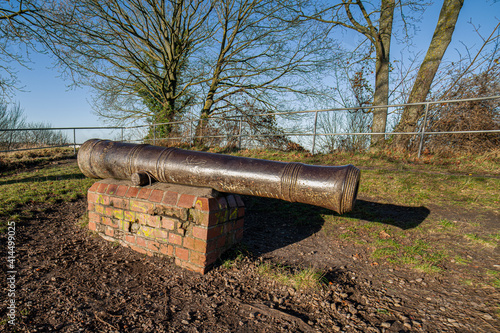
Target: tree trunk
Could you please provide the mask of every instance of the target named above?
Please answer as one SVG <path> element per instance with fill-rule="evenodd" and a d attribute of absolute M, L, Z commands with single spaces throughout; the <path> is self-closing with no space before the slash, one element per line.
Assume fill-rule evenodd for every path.
<path fill-rule="evenodd" d="M 200 118 L 196 127 L 195 134 L 195 139 L 193 140 L 195 145 L 202 145 L 206 143 L 206 141 L 203 136 L 207 135 L 206 130 L 208 124 L 208 120 L 211 113 L 211 109 L 213 104 L 213 94 L 208 93 L 210 94 L 208 95 L 212 97 L 211 98 L 207 98 L 204 105 L 203 109 L 202 109 Z"/>
<path fill-rule="evenodd" d="M 434 34 L 427 52 L 419 70 L 414 84 L 412 90 L 408 99 L 408 103 L 413 103 L 424 102 L 430 90 L 434 78 L 443 57 L 451 40 L 459 14 L 465 0 L 444 0 Z M 423 115 L 425 106 L 407 106 L 404 110 L 400 122 L 396 128 L 396 132 L 414 132 L 417 128 L 417 122 Z M 410 141 L 410 136 L 404 135 L 396 136 L 395 142 L 397 146 L 404 148 L 408 148 Z"/>
<path fill-rule="evenodd" d="M 378 34 L 376 34 L 376 61 L 375 88 L 373 102 L 373 106 L 382 105 L 387 105 L 388 101 L 389 91 L 390 47 L 395 4 L 395 0 L 382 0 L 380 13 L 379 28 Z M 387 120 L 387 108 L 375 108 L 373 114 L 372 129 L 372 133 L 385 133 Z M 372 135 L 371 144 L 373 146 L 384 142 L 385 135 Z"/>

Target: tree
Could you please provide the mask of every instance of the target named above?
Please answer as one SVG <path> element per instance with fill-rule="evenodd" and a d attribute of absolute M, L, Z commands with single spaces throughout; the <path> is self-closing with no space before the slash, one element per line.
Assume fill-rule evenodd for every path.
<path fill-rule="evenodd" d="M 409 95 L 407 103 L 417 103 L 425 101 L 430 91 L 431 85 L 444 55 L 452 38 L 455 27 L 459 14 L 465 0 L 444 0 L 434 34 L 424 59 L 420 67 L 410 95 Z M 399 123 L 396 128 L 396 132 L 412 132 L 416 130 L 417 126 L 417 122 L 423 115 L 424 105 L 405 106 Z M 400 136 L 395 139 L 396 143 L 403 148 L 408 146 L 409 140 L 409 136 Z"/>
<path fill-rule="evenodd" d="M 66 3 L 56 1 L 46 8 L 46 17 L 37 23 L 47 42 L 57 57 L 58 61 L 77 84 L 89 85 L 96 90 L 95 106 L 98 114 L 106 118 L 119 122 L 141 119 L 146 119 L 156 122 L 171 122 L 186 107 L 182 101 L 197 78 L 196 73 L 189 73 L 186 67 L 192 54 L 203 48 L 214 32 L 209 22 L 215 1 L 158 0 L 79 0 Z"/>
<path fill-rule="evenodd" d="M 278 106 L 287 98 L 294 94 L 315 95 L 314 86 L 308 83 L 311 74 L 322 70 L 327 60 L 330 43 L 325 37 L 324 31 L 318 27 L 305 28 L 305 25 L 283 18 L 291 16 L 287 7 L 274 0 L 221 0 L 215 7 L 218 28 L 212 39 L 221 47 L 212 51 L 213 56 L 202 62 L 206 67 L 207 80 L 203 82 L 204 97 L 202 103 L 201 118 L 197 131 L 198 136 L 202 135 L 208 119 L 213 113 L 229 110 L 240 110 L 247 109 L 249 99 L 253 109 L 260 109 L 269 112 L 278 111 Z"/>
<path fill-rule="evenodd" d="M 0 78 L 0 89 L 3 96 L 8 95 L 16 85 L 17 81 L 15 73 L 8 64 L 11 62 L 16 62 L 20 64 L 25 65 L 27 61 L 26 57 L 22 55 L 21 45 L 25 45 L 32 46 L 31 42 L 32 34 L 29 24 L 27 24 L 27 19 L 40 13 L 32 1 L 26 1 L 20 0 L 18 1 L 3 1 L 0 5 L 0 70 L 6 73 L 7 77 Z"/>
<path fill-rule="evenodd" d="M 248 96 L 260 103 L 260 107 L 276 110 L 287 93 L 304 93 L 312 91 L 306 83 L 306 74 L 319 70 L 322 59 L 317 60 L 316 55 L 329 49 L 318 29 L 309 31 L 275 18 L 283 12 L 283 7 L 270 0 L 110 0 L 80 0 L 64 3 L 53 0 L 53 6 L 47 10 L 47 18 L 38 23 L 59 60 L 77 83 L 91 86 L 97 90 L 95 106 L 99 114 L 113 121 L 125 121 L 137 119 L 165 122 L 176 120 L 185 110 L 199 108 L 196 113 L 208 118 L 216 111 L 235 108 L 234 101 L 242 101 Z"/>
<path fill-rule="evenodd" d="M 318 8 L 301 10 L 298 17 L 299 19 L 312 20 L 331 25 L 332 29 L 337 26 L 358 32 L 366 38 L 375 52 L 375 87 L 373 95 L 373 106 L 381 106 L 388 105 L 389 97 L 390 48 L 393 31 L 394 12 L 396 7 L 404 6 L 399 1 L 397 5 L 395 0 L 381 0 L 378 11 L 371 2 L 358 0 L 342 0 L 341 2 L 324 8 Z M 387 115 L 387 108 L 377 108 L 373 110 L 372 132 L 377 133 L 383 133 L 386 131 Z M 383 141 L 385 135 L 372 135 L 372 145 Z M 373 8 L 367 8 L 368 5 Z"/>

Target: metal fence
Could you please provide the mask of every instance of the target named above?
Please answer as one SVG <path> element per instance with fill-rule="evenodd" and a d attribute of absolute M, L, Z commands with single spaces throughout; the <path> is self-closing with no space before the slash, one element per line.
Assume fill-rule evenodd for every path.
<path fill-rule="evenodd" d="M 309 119 L 299 118 L 305 130 L 291 132 L 283 131 L 278 134 L 274 133 L 250 133 L 245 130 L 245 120 L 243 116 L 237 115 L 226 117 L 213 117 L 207 118 L 207 122 L 234 123 L 230 126 L 231 130 L 223 133 L 208 133 L 196 134 L 196 126 L 200 121 L 199 117 L 167 123 L 158 123 L 150 125 L 130 126 L 71 127 L 43 128 L 0 129 L 0 135 L 9 132 L 36 131 L 60 131 L 69 132 L 73 139 L 66 139 L 67 143 L 54 145 L 46 145 L 14 149 L 0 150 L 3 152 L 61 147 L 73 147 L 74 152 L 85 141 L 83 138 L 99 137 L 108 139 L 132 142 L 149 142 L 155 144 L 160 140 L 170 140 L 191 144 L 197 139 L 215 139 L 218 144 L 236 143 L 238 148 L 249 147 L 248 143 L 259 138 L 281 136 L 288 138 L 309 138 L 308 145 L 314 155 L 318 150 L 318 138 L 324 137 L 347 136 L 364 136 L 368 138 L 375 135 L 393 136 L 398 135 L 407 135 L 414 136 L 419 139 L 418 150 L 418 156 L 420 157 L 424 144 L 425 137 L 429 135 L 488 133 L 500 133 L 500 130 L 436 131 L 428 131 L 429 107 L 435 104 L 446 104 L 473 101 L 480 101 L 500 99 L 500 95 L 495 96 L 463 99 L 423 102 L 419 103 L 386 105 L 382 106 L 374 106 L 326 109 L 256 114 L 246 115 L 244 117 L 283 117 L 293 115 L 309 115 Z M 388 132 L 384 133 L 364 132 L 318 132 L 318 116 L 323 113 L 334 112 L 344 112 L 354 110 L 366 110 L 370 112 L 378 108 L 395 110 L 414 105 L 425 106 L 424 116 L 421 122 L 419 131 L 411 132 Z M 175 126 L 178 136 L 173 135 L 166 138 L 157 135 L 157 129 L 163 125 Z M 89 135 L 88 131 L 97 131 L 109 131 L 106 135 Z M 86 131 L 88 135 L 76 135 Z M 137 132 L 131 135 L 132 130 Z M 243 145 L 245 140 L 247 145 Z"/>

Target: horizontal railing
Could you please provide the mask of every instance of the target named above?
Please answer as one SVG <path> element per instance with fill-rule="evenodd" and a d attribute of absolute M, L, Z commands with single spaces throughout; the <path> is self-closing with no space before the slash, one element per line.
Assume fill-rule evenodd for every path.
<path fill-rule="evenodd" d="M 239 147 L 242 148 L 242 139 L 247 138 L 254 139 L 260 137 L 312 137 L 312 146 L 311 151 L 314 155 L 316 151 L 316 137 L 341 136 L 407 135 L 420 136 L 418 155 L 420 157 L 422 151 L 425 135 L 461 134 L 492 133 L 500 133 L 500 130 L 443 131 L 427 131 L 429 111 L 429 106 L 436 104 L 446 104 L 472 101 L 476 101 L 500 99 L 500 95 L 496 96 L 423 102 L 417 103 L 397 104 L 377 106 L 370 106 L 294 111 L 267 113 L 263 113 L 251 115 L 235 115 L 224 117 L 210 117 L 203 120 L 217 120 L 235 122 L 239 122 L 239 129 L 238 133 L 234 134 L 195 135 L 195 125 L 201 120 L 198 118 L 189 119 L 165 123 L 156 123 L 149 125 L 121 126 L 70 127 L 30 128 L 4 129 L 0 129 L 0 134 L 4 132 L 41 131 L 72 131 L 73 139 L 71 143 L 51 145 L 39 147 L 4 150 L 0 152 L 5 152 L 62 147 L 72 147 L 76 155 L 76 148 L 84 142 L 77 142 L 77 131 L 100 130 L 109 130 L 114 131 L 119 130 L 121 135 L 117 139 L 123 141 L 128 141 L 151 142 L 154 144 L 159 140 L 184 140 L 191 143 L 197 139 L 206 139 L 210 138 L 219 139 L 224 139 L 237 138 Z M 335 112 L 357 110 L 390 109 L 419 105 L 425 107 L 424 115 L 421 130 L 412 132 L 342 132 L 318 133 L 318 114 L 326 112 Z M 314 114 L 313 129 L 312 133 L 296 132 L 286 132 L 274 134 L 259 134 L 243 133 L 242 130 L 243 117 L 261 117 L 295 115 L 296 114 Z M 170 137 L 166 138 L 156 137 L 156 130 L 159 126 L 166 125 L 184 125 L 189 123 L 189 134 L 185 136 Z M 125 140 L 124 132 L 134 129 L 142 129 L 144 128 L 152 128 L 153 136 L 149 139 L 139 138 L 132 140 Z"/>

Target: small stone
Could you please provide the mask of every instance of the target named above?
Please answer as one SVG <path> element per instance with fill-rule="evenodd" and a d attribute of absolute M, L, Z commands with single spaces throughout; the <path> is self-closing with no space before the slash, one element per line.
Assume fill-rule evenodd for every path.
<path fill-rule="evenodd" d="M 341 329 L 339 326 L 333 325 L 331 327 L 332 331 L 337 332 L 339 332 Z"/>
<path fill-rule="evenodd" d="M 489 320 L 493 320 L 493 317 L 489 314 L 484 314 L 483 317 L 484 319 Z"/>
<path fill-rule="evenodd" d="M 420 283 L 424 280 L 421 278 L 417 278 L 415 281 L 415 282 Z"/>
<path fill-rule="evenodd" d="M 381 324 L 381 327 L 385 328 L 389 328 L 391 327 L 391 323 L 389 322 L 385 322 Z"/>
<path fill-rule="evenodd" d="M 408 329 L 411 329 L 412 327 L 411 323 L 409 322 L 404 322 L 403 326 Z"/>
<path fill-rule="evenodd" d="M 249 315 L 250 318 L 255 318 L 256 314 L 257 313 L 251 312 Z"/>
<path fill-rule="evenodd" d="M 339 295 L 340 297 L 345 299 L 346 297 L 347 299 L 348 295 L 347 293 L 340 293 Z"/>
<path fill-rule="evenodd" d="M 180 322 L 184 325 L 189 325 L 189 321 L 185 320 L 183 320 Z"/>

